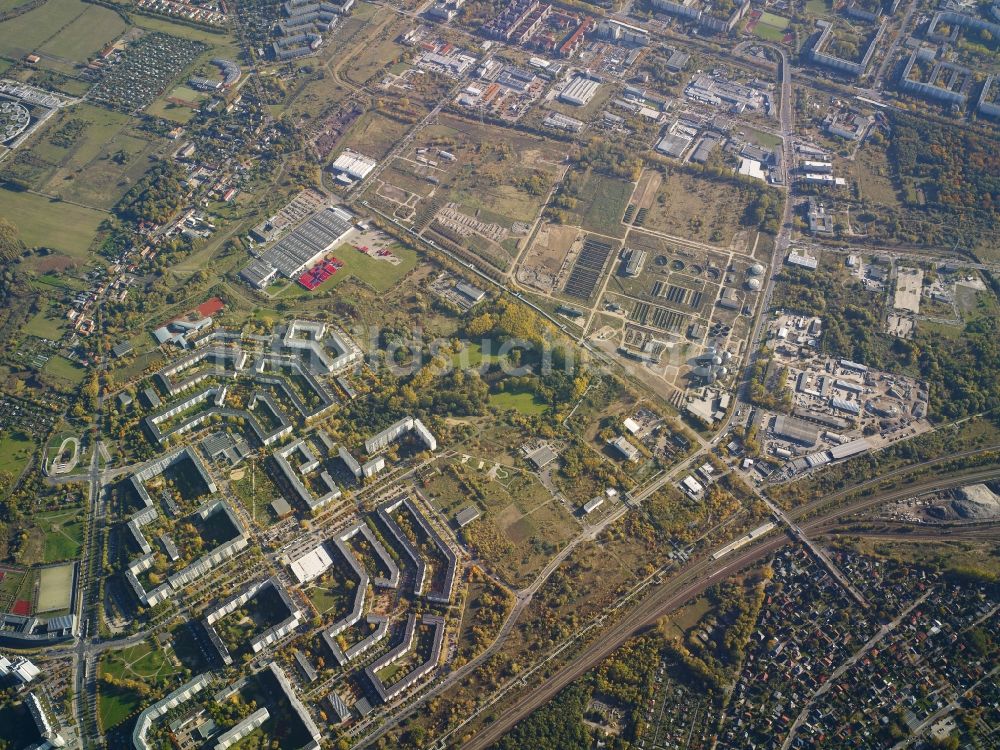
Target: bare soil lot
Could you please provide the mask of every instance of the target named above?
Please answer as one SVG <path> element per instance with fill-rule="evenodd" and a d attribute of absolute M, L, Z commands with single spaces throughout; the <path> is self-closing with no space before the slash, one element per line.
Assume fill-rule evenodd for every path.
<path fill-rule="evenodd" d="M 749 198 L 736 185 L 682 172 L 672 172 L 663 179 L 649 212 L 645 227 L 690 239 L 726 246 L 730 246 L 740 229 L 740 221 L 749 202 Z"/>
<path fill-rule="evenodd" d="M 656 170 L 645 170 L 640 178 L 632 198 L 632 202 L 636 207 L 637 210 L 643 208 L 651 208 L 655 199 L 657 193 L 663 180 L 662 174 Z"/>

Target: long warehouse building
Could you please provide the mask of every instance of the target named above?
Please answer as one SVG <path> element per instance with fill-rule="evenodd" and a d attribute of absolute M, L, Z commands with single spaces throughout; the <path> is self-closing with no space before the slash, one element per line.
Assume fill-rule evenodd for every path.
<path fill-rule="evenodd" d="M 263 279 L 270 280 L 274 275 L 270 268 L 290 279 L 295 278 L 329 251 L 343 243 L 353 230 L 353 216 L 339 207 L 328 207 L 317 212 L 274 245 L 263 252 L 258 260 L 252 261 L 241 274 L 250 282 L 260 287 Z"/>
<path fill-rule="evenodd" d="M 814 446 L 817 442 L 819 435 L 819 429 L 801 420 L 781 415 L 775 417 L 773 429 L 774 434 L 805 446 Z"/>

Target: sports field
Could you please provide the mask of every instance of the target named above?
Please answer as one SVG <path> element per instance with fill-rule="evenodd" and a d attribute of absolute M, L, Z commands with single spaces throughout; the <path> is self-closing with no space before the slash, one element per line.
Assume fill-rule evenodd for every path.
<path fill-rule="evenodd" d="M 10 612 L 14 610 L 16 602 L 29 595 L 34 578 L 32 571 L 22 568 L 16 568 L 4 566 L 0 566 L 0 614 Z"/>
<path fill-rule="evenodd" d="M 773 41 L 778 42 L 782 41 L 788 27 L 788 19 L 768 12 L 764 12 L 754 27 L 752 33 L 759 38 L 768 41 Z"/>
<path fill-rule="evenodd" d="M 18 228 L 21 239 L 30 247 L 46 246 L 74 257 L 86 259 L 88 249 L 106 215 L 99 211 L 49 199 L 35 194 L 0 189 L 0 215 L 10 217 Z"/>
<path fill-rule="evenodd" d="M 807 0 L 805 6 L 806 14 L 810 17 L 820 17 L 830 15 L 833 11 L 833 4 L 831 0 Z"/>
<path fill-rule="evenodd" d="M 68 609 L 72 601 L 72 588 L 74 565 L 71 563 L 63 565 L 39 569 L 39 590 L 37 612 L 45 612 Z"/>
<path fill-rule="evenodd" d="M 185 85 L 179 85 L 168 91 L 147 108 L 146 112 L 150 115 L 164 118 L 182 124 L 186 124 L 194 117 L 196 110 L 182 104 L 168 101 L 174 99 L 199 105 L 209 97 L 204 93 L 196 91 Z"/>
<path fill-rule="evenodd" d="M 765 148 L 772 149 L 780 148 L 782 142 L 780 137 L 771 133 L 763 131 L 747 126 L 745 130 L 747 137 L 752 141 Z"/>

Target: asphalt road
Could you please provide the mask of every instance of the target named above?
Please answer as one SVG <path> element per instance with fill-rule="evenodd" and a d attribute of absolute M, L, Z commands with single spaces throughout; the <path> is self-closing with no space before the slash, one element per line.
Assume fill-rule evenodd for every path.
<path fill-rule="evenodd" d="M 465 750 L 483 750 L 501 738 L 520 720 L 550 700 L 562 689 L 606 658 L 627 640 L 656 622 L 659 618 L 694 598 L 713 584 L 758 562 L 782 547 L 794 543 L 788 535 L 766 538 L 762 543 L 716 561 L 707 556 L 693 562 L 670 581 L 660 586 L 623 619 L 604 632 L 596 643 L 591 644 L 572 661 L 533 689 L 526 686 L 521 692 L 521 697 L 490 724 L 483 728 L 461 747 Z M 943 488 L 1000 477 L 1000 467 L 992 466 L 975 472 L 967 472 L 955 477 L 937 477 L 899 489 L 862 499 L 831 510 L 824 515 L 803 521 L 800 525 L 809 533 L 818 533 L 837 524 L 845 517 L 874 506 L 939 487 Z M 845 494 L 840 492 L 800 507 L 799 517 L 804 516 L 810 508 L 820 507 Z M 853 492 L 863 488 L 864 484 L 848 490 Z"/>
<path fill-rule="evenodd" d="M 630 615 L 610 628 L 574 660 L 533 689 L 525 687 L 521 698 L 494 721 L 460 746 L 467 750 L 483 750 L 502 738 L 520 720 L 550 700 L 564 688 L 609 656 L 623 643 L 637 633 L 654 624 L 659 618 L 700 594 L 713 584 L 761 560 L 792 541 L 788 536 L 782 535 L 771 538 L 757 546 L 718 561 L 705 558 L 685 571 L 680 577 L 662 585 L 645 599 Z"/>

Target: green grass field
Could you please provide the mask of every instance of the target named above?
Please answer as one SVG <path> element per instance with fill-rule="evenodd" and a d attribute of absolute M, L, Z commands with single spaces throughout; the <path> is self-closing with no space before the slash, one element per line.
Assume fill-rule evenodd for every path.
<path fill-rule="evenodd" d="M 36 313 L 22 328 L 23 334 L 51 340 L 57 340 L 61 338 L 66 329 L 67 321 L 56 305 L 48 304 Z"/>
<path fill-rule="evenodd" d="M 232 36 L 224 31 L 214 31 L 207 28 L 192 26 L 173 22 L 167 18 L 145 15 L 136 15 L 134 21 L 137 26 L 148 31 L 156 31 L 173 36 L 200 41 L 213 47 L 214 51 L 207 54 L 207 59 L 218 54 L 224 56 L 233 55 L 238 57 L 238 47 L 234 41 Z"/>
<path fill-rule="evenodd" d="M 167 140 L 136 130 L 125 115 L 87 105 L 79 105 L 60 114 L 39 140 L 31 146 L 31 153 L 49 165 L 32 178 L 34 187 L 40 191 L 77 203 L 102 209 L 110 209 L 131 186 L 138 182 L 152 164 L 152 157 L 164 155 L 173 145 Z M 60 135 L 71 131 L 74 126 L 81 126 L 69 144 L 57 145 Z"/>
<path fill-rule="evenodd" d="M 501 410 L 515 410 L 526 415 L 538 415 L 549 409 L 547 404 L 536 399 L 535 395 L 530 392 L 511 393 L 506 391 L 489 395 L 489 401 L 491 405 Z"/>
<path fill-rule="evenodd" d="M 592 172 L 587 177 L 578 194 L 576 212 L 580 218 L 580 224 L 585 230 L 616 237 L 624 236 L 624 229 L 621 220 L 633 190 L 633 184 L 624 180 L 605 176 Z"/>
<path fill-rule="evenodd" d="M 516 221 L 531 224 L 540 211 L 544 196 L 533 195 L 511 184 L 490 185 L 476 181 L 473 171 L 462 184 L 450 193 L 449 199 L 461 205 L 464 213 L 474 216 L 483 222 L 492 222 L 508 228 Z M 513 181 L 530 177 L 529 170 L 512 166 L 508 177 Z M 554 181 L 556 176 L 549 170 L 541 170 L 546 172 L 548 181 Z"/>
<path fill-rule="evenodd" d="M 86 259 L 90 245 L 97 233 L 98 227 L 107 215 L 99 211 L 48 199 L 39 195 L 0 189 L 0 215 L 11 217 L 18 228 L 21 239 L 30 247 L 48 247 L 78 258 Z"/>
<path fill-rule="evenodd" d="M 345 267 L 341 269 L 325 283 L 335 285 L 350 277 L 354 277 L 378 291 L 386 291 L 394 286 L 417 265 L 417 252 L 395 244 L 389 248 L 401 261 L 398 265 L 371 257 L 348 245 L 343 245 L 334 252 L 337 258 L 345 263 Z"/>
<path fill-rule="evenodd" d="M 546 188 L 556 181 L 555 169 L 543 164 L 536 168 L 513 164 L 503 167 L 503 182 L 492 185 L 489 177 L 485 179 L 479 174 L 479 165 L 474 162 L 463 164 L 448 198 L 461 206 L 463 212 L 485 222 L 493 222 L 509 229 L 514 222 L 532 223 L 541 210 L 545 195 L 533 194 L 521 186 L 538 175 L 542 176 Z M 488 169 L 496 169 L 496 165 L 487 164 Z"/>
<path fill-rule="evenodd" d="M 102 683 L 99 688 L 98 705 L 99 722 L 102 729 L 106 731 L 120 724 L 140 708 L 140 700 L 137 694 L 129 690 Z"/>
<path fill-rule="evenodd" d="M 780 147 L 782 142 L 779 136 L 752 128 L 746 127 L 744 131 L 749 139 L 763 147 L 773 149 Z"/>
<path fill-rule="evenodd" d="M 71 24 L 61 30 L 42 45 L 38 51 L 48 57 L 60 58 L 67 61 L 84 62 L 92 57 L 107 44 L 126 31 L 126 24 L 118 14 L 109 9 L 97 5 L 83 4 L 83 11 Z M 70 65 L 68 73 L 73 70 Z"/>
<path fill-rule="evenodd" d="M 179 671 L 162 650 L 146 641 L 122 650 L 107 653 L 102 657 L 100 666 L 101 674 L 108 674 L 121 679 L 131 679 L 158 684 L 162 684 Z"/>
<path fill-rule="evenodd" d="M 5 573 L 1 581 L 0 579 L 0 597 L 7 598 L 12 598 L 16 596 L 21 585 L 24 575 L 23 569 L 14 569 L 4 566 L 0 568 Z"/>
<path fill-rule="evenodd" d="M 84 525 L 81 510 L 60 511 L 37 514 L 34 518 L 35 524 L 42 536 L 41 562 L 45 564 L 67 560 L 71 560 L 79 557 L 82 546 L 84 533 Z"/>
<path fill-rule="evenodd" d="M 395 24 L 395 28 L 375 39 L 365 46 L 353 61 L 347 74 L 348 78 L 357 84 L 363 85 L 377 72 L 382 68 L 386 61 L 395 60 L 403 56 L 406 49 L 395 41 L 406 29 L 406 23 L 404 19 L 399 19 Z"/>
<path fill-rule="evenodd" d="M 487 543 L 480 549 L 507 581 L 517 585 L 528 582 L 545 564 L 553 552 L 564 544 L 573 534 L 577 527 L 574 520 L 561 503 L 555 500 L 533 476 L 523 477 L 510 471 L 506 478 L 487 481 L 482 477 L 489 468 L 485 467 L 480 473 L 480 484 L 484 489 L 485 515 L 469 527 L 467 532 L 474 545 L 480 539 Z M 469 500 L 461 498 L 460 488 L 456 493 L 459 499 L 454 507 L 467 505 Z M 466 466 L 466 471 L 474 470 L 472 459 Z M 496 539 L 500 544 L 489 540 Z"/>
<path fill-rule="evenodd" d="M 766 12 L 754 28 L 753 32 L 754 36 L 766 41 L 781 42 L 784 38 L 787 27 L 787 20 Z M 765 20 L 769 17 L 776 20 L 775 24 Z"/>
<path fill-rule="evenodd" d="M 276 518 L 269 504 L 280 495 L 279 490 L 264 470 L 257 463 L 237 469 L 243 474 L 233 474 L 241 478 L 232 481 L 230 486 L 233 492 L 252 516 L 256 522 L 266 526 L 275 522 Z"/>
<path fill-rule="evenodd" d="M 0 24 L 0 47 L 6 57 L 19 58 L 36 51 L 69 61 L 86 62 L 88 55 L 98 51 L 109 41 L 120 35 L 126 28 L 121 18 L 113 11 L 77 0 L 49 0 L 37 8 Z"/>
<path fill-rule="evenodd" d="M 464 342 L 465 346 L 463 350 L 453 356 L 452 363 L 454 367 L 471 368 L 478 368 L 482 366 L 485 360 L 489 365 L 500 361 L 501 357 L 495 353 L 483 353 L 481 342 Z"/>
<path fill-rule="evenodd" d="M 457 157 L 455 162 L 444 166 L 438 196 L 461 206 L 462 212 L 486 222 L 492 222 L 508 228 L 515 222 L 532 223 L 540 212 L 549 188 L 558 180 L 565 147 L 540 138 L 489 125 L 456 120 L 442 115 L 439 122 L 428 127 L 423 137 L 447 147 Z M 403 179 L 399 187 L 408 190 L 417 186 L 414 181 Z M 426 194 L 422 187 L 414 192 Z M 391 173 L 386 180 L 392 181 Z"/>
<path fill-rule="evenodd" d="M 54 119 L 41 138 L 31 148 L 33 153 L 46 161 L 57 164 L 72 156 L 72 165 L 84 165 L 96 158 L 111 139 L 129 123 L 128 115 L 94 106 L 85 102 L 72 108 L 61 111 Z M 52 137 L 59 132 L 63 125 L 73 120 L 82 120 L 85 126 L 78 139 L 68 146 L 60 146 L 52 142 Z"/>
<path fill-rule="evenodd" d="M 861 198 L 867 210 L 878 215 L 880 205 L 896 211 L 903 208 L 893 175 L 895 168 L 890 162 L 884 149 L 866 145 L 858 151 L 854 160 L 848 165 L 849 177 L 859 188 Z"/>
<path fill-rule="evenodd" d="M 713 180 L 703 176 L 679 171 L 670 174 L 663 180 L 646 220 L 645 227 L 666 233 L 725 246 L 729 244 L 740 227 L 740 222 L 750 198 L 750 193 L 742 190 L 740 186 L 729 181 Z"/>
<path fill-rule="evenodd" d="M 964 284 L 958 284 L 955 289 L 955 297 L 956 305 L 964 321 L 968 322 L 982 316 L 996 317 L 1000 312 L 997 300 L 989 291 L 976 289 Z"/>
<path fill-rule="evenodd" d="M 64 440 L 68 438 L 80 438 L 79 434 L 69 429 L 67 423 L 60 421 L 58 431 L 53 433 L 45 447 L 49 450 L 50 457 L 60 449 Z M 81 455 L 84 453 L 81 447 Z"/>
<path fill-rule="evenodd" d="M 35 450 L 35 444 L 26 437 L 3 432 L 0 436 L 0 473 L 9 473 L 15 477 L 24 469 Z"/>
<path fill-rule="evenodd" d="M 829 0 L 807 0 L 805 7 L 806 14 L 811 17 L 824 16 L 833 12 L 833 3 Z"/>
<path fill-rule="evenodd" d="M 85 290 L 88 287 L 85 281 L 70 276 L 41 274 L 36 276 L 31 280 L 31 284 L 34 289 L 47 295 L 51 295 L 54 289 L 60 291 L 67 290 L 76 292 Z"/>
<path fill-rule="evenodd" d="M 350 609 L 349 602 L 344 595 L 330 590 L 323 586 L 319 585 L 306 590 L 307 596 L 321 614 L 325 614 L 337 609 L 338 617 L 344 607 Z"/>
<path fill-rule="evenodd" d="M 765 41 L 779 43 L 783 41 L 785 34 L 784 29 L 780 29 L 764 24 L 758 24 L 754 29 L 753 35 Z"/>
<path fill-rule="evenodd" d="M 760 22 L 781 29 L 787 28 L 789 22 L 788 19 L 769 12 L 764 12 L 761 17 Z"/>
<path fill-rule="evenodd" d="M 0 0 L 0 12 L 7 12 L 15 9 L 25 4 L 29 0 Z"/>
<path fill-rule="evenodd" d="M 60 355 L 56 355 L 48 360 L 43 369 L 44 373 L 58 379 L 73 385 L 79 384 L 83 379 L 85 375 L 85 369 Z"/>
<path fill-rule="evenodd" d="M 398 142 L 410 127 L 372 111 L 361 116 L 349 130 L 343 142 L 344 146 L 379 160 L 383 159 L 397 142 Z M 343 150 L 338 148 L 331 153 L 331 157 L 336 157 Z"/>
<path fill-rule="evenodd" d="M 187 124 L 194 116 L 196 112 L 189 107 L 168 101 L 164 96 L 152 103 L 146 110 L 146 114 L 151 116 L 163 118 L 179 124 Z M 168 96 L 177 96 L 175 93 L 171 92 Z"/>
<path fill-rule="evenodd" d="M 343 245 L 333 251 L 333 256 L 344 262 L 344 266 L 311 293 L 296 282 L 292 282 L 274 296 L 279 298 L 308 297 L 328 291 L 350 278 L 354 278 L 379 292 L 387 291 L 397 284 L 404 276 L 416 267 L 418 259 L 417 252 L 395 244 L 389 248 L 402 262 L 396 265 L 370 256 L 349 245 Z"/>

